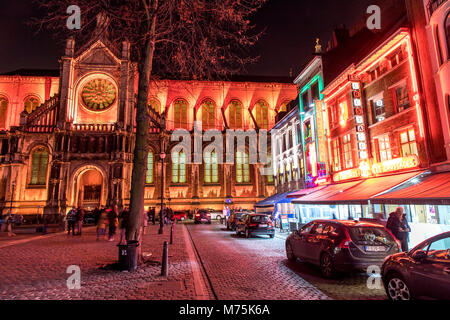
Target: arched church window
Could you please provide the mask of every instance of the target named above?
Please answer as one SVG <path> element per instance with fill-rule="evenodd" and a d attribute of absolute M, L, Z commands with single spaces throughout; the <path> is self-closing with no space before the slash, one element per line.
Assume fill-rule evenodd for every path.
<path fill-rule="evenodd" d="M 202 128 L 203 130 L 214 129 L 215 127 L 215 106 L 212 100 L 206 100 L 202 103 L 201 107 L 202 119 Z"/>
<path fill-rule="evenodd" d="M 6 120 L 8 105 L 8 101 L 5 97 L 1 97 L 0 95 L 0 127 L 2 128 L 6 128 Z"/>
<path fill-rule="evenodd" d="M 151 151 L 148 153 L 147 162 L 147 166 L 146 179 L 146 183 L 148 184 L 152 184 L 153 182 L 153 176 L 154 160 L 154 156 L 152 152 Z"/>
<path fill-rule="evenodd" d="M 249 166 L 249 157 L 247 152 L 237 151 L 236 154 L 236 182 L 239 183 L 249 183 L 250 181 Z"/>
<path fill-rule="evenodd" d="M 179 99 L 174 102 L 174 127 L 175 129 L 180 128 L 188 129 L 188 127 L 187 106 L 188 106 L 186 101 L 182 99 Z"/>
<path fill-rule="evenodd" d="M 204 179 L 205 183 L 218 183 L 219 181 L 218 166 L 218 157 L 216 151 L 211 151 L 213 152 L 205 152 L 204 155 Z"/>
<path fill-rule="evenodd" d="M 36 110 L 39 105 L 40 105 L 40 101 L 36 97 L 32 96 L 25 98 L 24 106 L 24 110 L 29 114 L 35 110 Z"/>
<path fill-rule="evenodd" d="M 172 155 L 172 182 L 175 183 L 185 183 L 186 181 L 186 154 L 182 151 L 178 152 L 173 152 Z"/>
<path fill-rule="evenodd" d="M 31 172 L 30 185 L 46 185 L 46 179 L 47 171 L 49 156 L 48 150 L 44 147 L 39 147 L 33 151 L 31 157 Z"/>
<path fill-rule="evenodd" d="M 230 102 L 230 104 L 228 108 L 229 112 L 228 111 L 229 117 L 229 122 L 228 124 L 230 129 L 242 129 L 243 125 L 242 117 L 243 113 L 243 109 L 242 105 L 239 101 L 235 100 L 234 100 Z"/>
<path fill-rule="evenodd" d="M 268 107 L 267 103 L 263 101 L 260 101 L 255 105 L 254 110 L 255 119 L 257 124 L 260 129 L 268 129 L 269 123 L 268 119 L 269 113 Z"/>
<path fill-rule="evenodd" d="M 447 60 L 450 60 L 450 11 L 447 15 L 445 22 L 446 37 L 447 47 Z"/>

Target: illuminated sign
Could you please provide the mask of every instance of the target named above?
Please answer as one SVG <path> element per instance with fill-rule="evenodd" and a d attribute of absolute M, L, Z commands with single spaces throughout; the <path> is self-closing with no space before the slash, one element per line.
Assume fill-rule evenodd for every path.
<path fill-rule="evenodd" d="M 356 132 L 358 143 L 357 142 L 358 150 L 359 160 L 366 160 L 368 157 L 367 148 L 366 133 L 365 135 L 366 127 L 362 103 L 362 97 L 361 84 L 357 75 L 349 75 L 349 81 L 351 81 L 353 108 L 355 116 L 356 128 L 357 134 Z"/>
<path fill-rule="evenodd" d="M 419 160 L 417 156 L 413 155 L 409 156 L 408 156 L 385 161 L 378 163 L 373 164 L 372 167 L 372 173 L 377 174 L 389 172 L 406 169 L 413 168 L 419 166 Z"/>
<path fill-rule="evenodd" d="M 333 180 L 334 182 L 338 182 L 344 180 L 345 180 L 362 177 L 361 176 L 361 170 L 359 169 L 351 169 L 339 172 L 338 172 L 333 175 Z"/>

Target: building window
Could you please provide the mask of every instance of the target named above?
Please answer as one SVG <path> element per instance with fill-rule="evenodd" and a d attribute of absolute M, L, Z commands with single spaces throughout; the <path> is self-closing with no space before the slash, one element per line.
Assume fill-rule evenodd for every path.
<path fill-rule="evenodd" d="M 308 90 L 302 94 L 301 99 L 302 99 L 303 111 L 306 112 L 309 110 L 310 106 L 309 98 L 309 94 Z"/>
<path fill-rule="evenodd" d="M 345 126 L 346 123 L 348 118 L 348 110 L 347 101 L 343 101 L 339 103 L 339 122 L 341 126 Z"/>
<path fill-rule="evenodd" d="M 254 109 L 255 111 L 256 120 L 255 118 L 257 124 L 260 129 L 269 129 L 268 116 L 268 111 L 269 113 L 268 107 L 266 103 L 262 101 L 261 101 L 256 104 L 256 105 Z"/>
<path fill-rule="evenodd" d="M 296 127 L 297 141 L 297 145 L 302 145 L 302 139 L 301 126 L 299 122 Z"/>
<path fill-rule="evenodd" d="M 147 162 L 146 181 L 147 184 L 152 184 L 153 182 L 153 170 L 154 160 L 154 156 L 152 152 L 150 152 L 148 153 Z"/>
<path fill-rule="evenodd" d="M 214 104 L 211 100 L 207 100 L 202 103 L 201 111 L 202 109 L 202 126 L 203 130 L 214 129 L 215 127 L 215 108 Z"/>
<path fill-rule="evenodd" d="M 287 103 L 283 103 L 279 108 L 279 112 L 278 110 L 279 113 L 283 112 L 287 112 Z"/>
<path fill-rule="evenodd" d="M 439 28 L 437 25 L 434 29 L 435 34 L 436 50 L 438 54 L 438 64 L 439 66 L 442 65 L 443 61 L 443 56 L 441 43 L 439 33 Z"/>
<path fill-rule="evenodd" d="M 378 148 L 378 153 L 377 151 L 379 161 L 384 161 L 392 159 L 392 156 L 390 142 L 389 137 L 387 134 L 376 139 L 376 144 Z"/>
<path fill-rule="evenodd" d="M 405 58 L 403 52 L 402 48 L 400 46 L 400 48 L 390 55 L 389 59 L 390 63 L 390 67 L 392 68 L 396 66 L 401 63 L 404 59 Z"/>
<path fill-rule="evenodd" d="M 374 121 L 375 123 L 378 122 L 385 120 L 386 117 L 385 108 L 383 97 L 381 95 L 381 97 L 371 100 L 372 108 L 373 109 Z"/>
<path fill-rule="evenodd" d="M 269 148 L 267 158 L 268 162 L 267 163 L 264 167 L 265 168 L 265 172 L 263 173 L 267 173 L 267 171 L 270 171 L 270 173 L 271 174 L 267 175 L 267 183 L 272 184 L 274 181 L 272 163 L 272 154 L 270 149 Z"/>
<path fill-rule="evenodd" d="M 187 102 L 184 100 L 180 99 L 174 102 L 174 127 L 175 129 L 180 128 L 188 129 L 187 105 Z"/>
<path fill-rule="evenodd" d="M 46 179 L 48 163 L 49 158 L 49 154 L 47 149 L 43 147 L 38 147 L 32 154 L 31 159 L 31 174 L 30 185 L 46 185 Z"/>
<path fill-rule="evenodd" d="M 230 102 L 229 109 L 229 124 L 228 124 L 231 129 L 240 129 L 243 127 L 242 116 L 242 109 L 243 111 L 242 104 L 238 101 L 234 100 Z"/>
<path fill-rule="evenodd" d="M 414 129 L 411 129 L 413 128 L 400 132 L 400 139 L 402 155 L 404 156 L 413 155 L 418 155 L 417 145 L 415 135 Z"/>
<path fill-rule="evenodd" d="M 320 100 L 320 97 L 319 84 L 317 80 L 311 87 L 312 100 Z"/>
<path fill-rule="evenodd" d="M 304 122 L 305 137 L 305 141 L 312 139 L 312 128 L 311 121 L 310 119 Z"/>
<path fill-rule="evenodd" d="M 172 182 L 175 183 L 185 183 L 186 181 L 186 157 L 185 152 L 181 151 L 177 153 L 176 152 L 172 153 Z"/>
<path fill-rule="evenodd" d="M 287 149 L 286 140 L 286 136 L 284 133 L 282 136 L 282 152 L 285 152 Z"/>
<path fill-rule="evenodd" d="M 236 182 L 239 183 L 249 183 L 250 181 L 249 166 L 249 160 L 248 153 L 239 151 L 237 151 L 236 154 Z"/>
<path fill-rule="evenodd" d="M 0 97 L 0 127 L 5 128 L 6 128 L 6 120 L 8 105 L 8 101 L 6 98 L 2 97 Z"/>
<path fill-rule="evenodd" d="M 39 100 L 35 97 L 28 97 L 25 99 L 24 106 L 24 110 L 29 114 L 35 110 L 37 109 L 37 108 L 40 104 Z"/>
<path fill-rule="evenodd" d="M 204 155 L 204 179 L 205 183 L 217 183 L 219 182 L 218 165 L 218 158 L 217 154 L 214 150 L 213 152 L 205 152 Z"/>
<path fill-rule="evenodd" d="M 161 109 L 161 104 L 158 100 L 154 99 L 150 99 L 148 103 L 149 108 L 153 109 L 156 112 L 160 114 L 163 112 L 162 107 Z"/>
<path fill-rule="evenodd" d="M 352 134 L 348 134 L 343 137 L 343 141 L 344 155 L 345 168 L 348 169 L 353 167 L 352 154 L 351 135 Z"/>
<path fill-rule="evenodd" d="M 450 60 L 450 11 L 447 15 L 445 23 L 446 36 L 447 48 L 447 60 Z"/>
<path fill-rule="evenodd" d="M 407 85 L 405 84 L 395 89 L 395 100 L 397 112 L 400 112 L 410 107 L 409 97 L 407 87 Z"/>
<path fill-rule="evenodd" d="M 293 148 L 294 144 L 293 146 L 293 135 L 292 130 L 289 130 L 288 135 L 288 148 Z"/>
<path fill-rule="evenodd" d="M 336 139 L 332 141 L 333 159 L 333 171 L 340 171 L 341 169 L 340 149 L 339 139 Z"/>

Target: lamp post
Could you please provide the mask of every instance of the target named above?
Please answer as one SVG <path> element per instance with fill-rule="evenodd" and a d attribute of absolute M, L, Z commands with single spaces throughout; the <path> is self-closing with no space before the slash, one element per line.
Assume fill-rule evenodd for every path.
<path fill-rule="evenodd" d="M 11 199 L 10 204 L 10 208 L 9 212 L 12 216 L 12 206 L 14 193 L 16 184 L 13 180 L 12 184 Z"/>

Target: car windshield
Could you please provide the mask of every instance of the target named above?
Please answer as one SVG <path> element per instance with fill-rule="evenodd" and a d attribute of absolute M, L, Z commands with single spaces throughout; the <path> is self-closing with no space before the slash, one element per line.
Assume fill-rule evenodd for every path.
<path fill-rule="evenodd" d="M 395 242 L 394 238 L 392 237 L 386 229 L 379 227 L 349 227 L 349 233 L 352 240 L 354 243 L 362 245 L 384 245 L 388 246 L 394 244 Z"/>
<path fill-rule="evenodd" d="M 258 215 L 256 216 L 252 216 L 251 218 L 251 222 L 254 223 L 264 223 L 268 221 L 268 216 L 264 215 Z"/>

